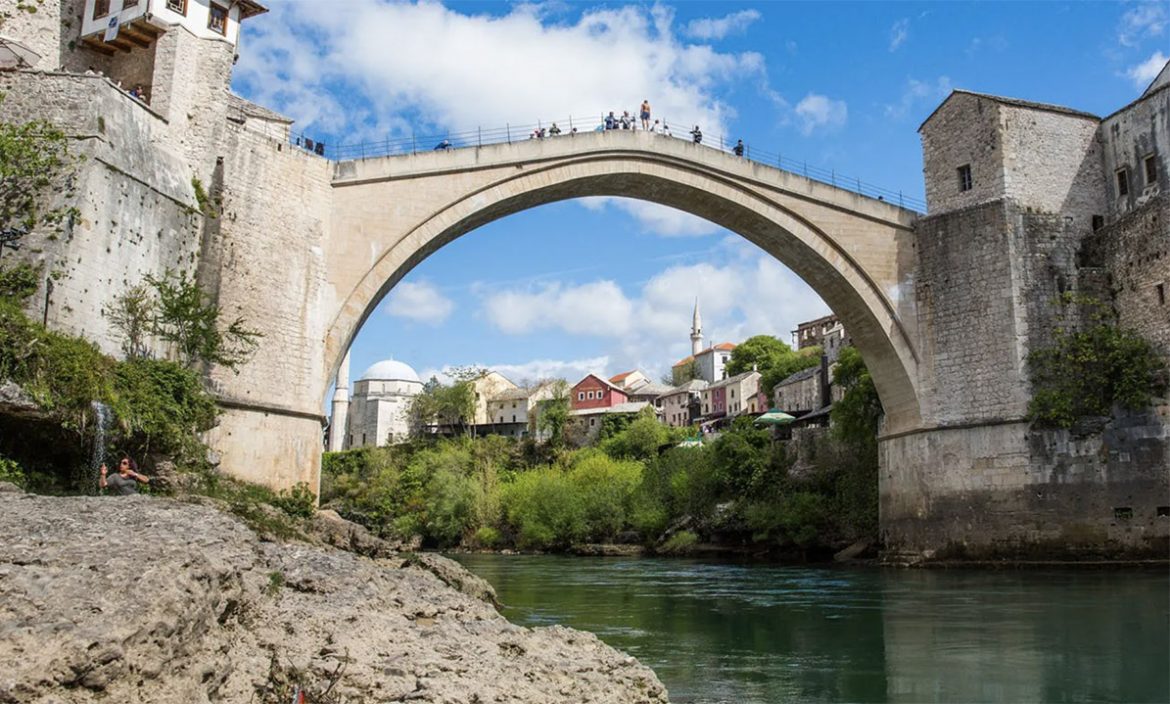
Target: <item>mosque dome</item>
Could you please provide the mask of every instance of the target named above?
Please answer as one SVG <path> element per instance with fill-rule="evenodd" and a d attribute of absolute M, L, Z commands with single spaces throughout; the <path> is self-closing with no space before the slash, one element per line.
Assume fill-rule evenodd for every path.
<path fill-rule="evenodd" d="M 394 380 L 420 382 L 418 375 L 413 368 L 402 362 L 390 359 L 377 362 L 364 371 L 359 380 Z"/>

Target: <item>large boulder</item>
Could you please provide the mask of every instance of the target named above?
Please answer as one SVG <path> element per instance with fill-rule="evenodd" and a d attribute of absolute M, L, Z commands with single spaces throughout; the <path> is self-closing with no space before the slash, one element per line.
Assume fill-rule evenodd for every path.
<path fill-rule="evenodd" d="M 144 496 L 53 498 L 0 493 L 0 529 L 7 538 L 0 545 L 0 702 L 32 703 L 147 702 L 154 704 L 225 702 L 288 702 L 298 686 L 314 701 L 374 701 L 651 704 L 667 701 L 667 694 L 653 672 L 589 634 L 558 627 L 529 629 L 510 624 L 486 601 L 449 587 L 445 578 L 475 593 L 468 576 L 434 555 L 412 560 L 372 559 L 331 548 L 298 543 L 261 542 L 247 527 L 213 507 Z M 314 699 L 330 688 L 329 699 Z"/>

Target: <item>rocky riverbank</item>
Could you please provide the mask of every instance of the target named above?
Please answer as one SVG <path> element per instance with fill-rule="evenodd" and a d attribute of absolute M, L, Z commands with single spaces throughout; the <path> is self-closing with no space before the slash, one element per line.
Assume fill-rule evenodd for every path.
<path fill-rule="evenodd" d="M 451 561 L 432 555 L 370 558 L 327 546 L 265 541 L 234 518 L 213 507 L 139 496 L 53 498 L 0 492 L 0 630 L 0 702 L 73 703 L 104 701 L 190 704 L 196 702 L 289 702 L 298 686 L 315 702 L 536 702 L 666 703 L 668 694 L 652 671 L 588 634 L 561 627 L 527 629 L 510 624 L 493 608 L 491 588 Z M 328 542 L 351 541 L 355 537 L 335 534 Z"/>

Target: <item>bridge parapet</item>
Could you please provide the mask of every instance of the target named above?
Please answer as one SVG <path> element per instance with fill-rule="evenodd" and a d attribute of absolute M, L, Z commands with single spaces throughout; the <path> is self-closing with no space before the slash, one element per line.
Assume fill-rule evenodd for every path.
<path fill-rule="evenodd" d="M 861 216 L 907 228 L 912 227 L 920 213 L 909 207 L 901 206 L 874 191 L 881 190 L 858 181 L 841 180 L 839 185 L 763 162 L 738 157 L 727 151 L 677 138 L 643 131 L 612 130 L 491 144 L 445 150 L 434 150 L 339 161 L 333 167 L 333 186 L 339 187 L 376 181 L 436 176 L 509 166 L 521 167 L 570 158 L 609 157 L 626 151 L 631 158 L 640 153 L 655 159 L 677 159 L 684 163 L 697 165 L 758 186 L 827 204 Z"/>

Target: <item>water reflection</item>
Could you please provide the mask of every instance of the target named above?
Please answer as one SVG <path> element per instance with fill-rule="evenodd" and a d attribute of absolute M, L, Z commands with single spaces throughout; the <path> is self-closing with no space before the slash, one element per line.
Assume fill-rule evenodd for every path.
<path fill-rule="evenodd" d="M 683 560 L 467 555 L 457 558 L 496 587 L 510 620 L 526 625 L 562 624 L 593 632 L 654 668 L 671 692 L 672 701 L 688 704 L 799 702 L 955 701 L 960 702 L 1085 701 L 1170 702 L 1170 611 L 1167 600 L 1170 580 L 1165 572 L 1022 572 L 846 570 L 707 563 Z"/>

